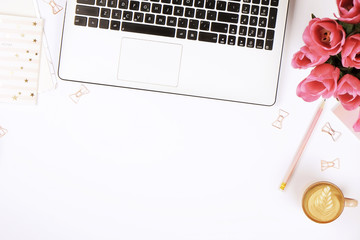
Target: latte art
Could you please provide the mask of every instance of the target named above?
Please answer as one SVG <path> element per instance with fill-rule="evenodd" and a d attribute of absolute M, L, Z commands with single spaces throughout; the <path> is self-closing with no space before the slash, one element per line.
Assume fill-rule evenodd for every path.
<path fill-rule="evenodd" d="M 304 196 L 303 203 L 303 207 L 305 212 L 307 216 L 317 222 L 324 223 L 330 222 L 334 220 L 339 217 L 344 207 L 344 198 L 340 190 L 334 186 L 326 183 L 321 183 L 309 189 Z"/>

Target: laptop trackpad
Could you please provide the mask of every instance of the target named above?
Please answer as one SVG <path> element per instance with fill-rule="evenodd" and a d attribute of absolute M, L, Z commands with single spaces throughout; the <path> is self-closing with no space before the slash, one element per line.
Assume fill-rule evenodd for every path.
<path fill-rule="evenodd" d="M 152 41 L 129 38 L 123 38 L 122 41 L 118 74 L 118 79 L 128 81 L 176 87 L 178 83 L 182 51 L 182 45 Z"/>

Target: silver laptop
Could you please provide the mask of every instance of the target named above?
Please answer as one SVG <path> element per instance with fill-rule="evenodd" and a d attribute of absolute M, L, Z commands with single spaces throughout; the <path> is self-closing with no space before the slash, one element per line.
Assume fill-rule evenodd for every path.
<path fill-rule="evenodd" d="M 71 0 L 67 2 L 59 66 L 59 77 L 64 80 L 98 84 L 216 99 L 265 105 L 274 105 L 276 98 L 284 34 L 289 0 L 232 0 L 226 1 L 206 0 Z"/>

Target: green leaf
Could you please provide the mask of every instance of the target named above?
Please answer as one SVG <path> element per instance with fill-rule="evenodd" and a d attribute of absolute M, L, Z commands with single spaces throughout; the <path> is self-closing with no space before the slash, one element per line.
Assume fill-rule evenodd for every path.
<path fill-rule="evenodd" d="M 343 28 L 344 29 L 347 36 L 353 33 L 354 29 L 355 29 L 355 25 L 353 24 L 347 23 L 340 21 L 339 22 L 339 23 Z"/>
<path fill-rule="evenodd" d="M 313 14 L 311 14 L 311 18 L 313 19 L 317 17 Z"/>

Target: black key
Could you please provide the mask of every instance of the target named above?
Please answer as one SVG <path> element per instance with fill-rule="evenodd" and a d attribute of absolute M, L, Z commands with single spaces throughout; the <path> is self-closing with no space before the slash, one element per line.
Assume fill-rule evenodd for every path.
<path fill-rule="evenodd" d="M 257 39 L 256 42 L 256 48 L 259 49 L 263 49 L 264 45 L 264 40 L 260 39 Z"/>
<path fill-rule="evenodd" d="M 88 25 L 90 27 L 92 27 L 97 28 L 98 26 L 98 19 L 96 18 L 89 18 Z"/>
<path fill-rule="evenodd" d="M 253 37 L 257 36 L 256 35 L 256 28 L 250 27 L 249 26 L 248 36 Z"/>
<path fill-rule="evenodd" d="M 96 7 L 85 6 L 77 5 L 76 8 L 76 14 L 82 15 L 95 16 L 99 16 L 100 10 L 100 8 Z"/>
<path fill-rule="evenodd" d="M 97 0 L 97 1 L 96 5 L 101 6 L 106 6 L 106 0 Z"/>
<path fill-rule="evenodd" d="M 236 14 L 221 12 L 219 12 L 218 15 L 218 21 L 225 22 L 234 23 L 238 23 L 239 19 L 238 15 Z"/>
<path fill-rule="evenodd" d="M 161 0 L 162 3 L 171 3 L 171 0 Z"/>
<path fill-rule="evenodd" d="M 278 6 L 279 4 L 279 0 L 271 0 L 271 6 Z"/>
<path fill-rule="evenodd" d="M 105 19 L 101 19 L 100 22 L 99 27 L 103 29 L 108 29 L 109 27 L 109 25 L 110 21 Z"/>
<path fill-rule="evenodd" d="M 124 11 L 123 14 L 123 20 L 126 20 L 131 21 L 132 19 L 133 13 L 129 11 Z"/>
<path fill-rule="evenodd" d="M 236 39 L 236 37 L 234 36 L 228 36 L 228 45 L 235 45 Z"/>
<path fill-rule="evenodd" d="M 152 12 L 155 13 L 161 13 L 162 7 L 162 6 L 163 5 L 154 3 L 153 5 L 152 3 Z"/>
<path fill-rule="evenodd" d="M 121 10 L 117 10 L 113 9 L 112 12 L 112 18 L 115 19 L 121 19 Z"/>
<path fill-rule="evenodd" d="M 172 0 L 172 3 L 176 5 L 181 5 L 182 0 Z"/>
<path fill-rule="evenodd" d="M 275 28 L 276 24 L 277 10 L 276 8 L 270 8 L 269 16 L 268 25 L 269 28 Z"/>
<path fill-rule="evenodd" d="M 199 21 L 198 20 L 190 19 L 189 24 L 189 28 L 192 29 L 198 29 L 199 25 Z"/>
<path fill-rule="evenodd" d="M 177 18 L 175 17 L 169 16 L 167 19 L 167 25 L 170 26 L 176 26 L 177 20 Z"/>
<path fill-rule="evenodd" d="M 129 6 L 130 10 L 139 10 L 140 4 L 140 2 L 136 1 L 130 1 L 130 8 Z"/>
<path fill-rule="evenodd" d="M 246 38 L 244 37 L 239 37 L 238 40 L 238 46 L 240 46 L 244 47 L 245 46 Z"/>
<path fill-rule="evenodd" d="M 184 0 L 183 5 L 188 6 L 193 6 L 193 0 Z"/>
<path fill-rule="evenodd" d="M 231 12 L 239 12 L 240 10 L 240 5 L 239 3 L 229 2 L 228 5 L 228 11 Z"/>
<path fill-rule="evenodd" d="M 210 22 L 206 21 L 201 21 L 200 24 L 200 30 L 203 30 L 208 31 L 210 28 Z"/>
<path fill-rule="evenodd" d="M 227 36 L 222 34 L 219 35 L 219 39 L 218 43 L 222 44 L 226 44 L 227 40 Z"/>
<path fill-rule="evenodd" d="M 246 4 L 244 4 L 243 3 L 241 12 L 244 14 L 249 14 L 250 12 L 250 5 Z"/>
<path fill-rule="evenodd" d="M 229 34 L 236 34 L 237 32 L 237 25 L 230 25 L 229 30 Z"/>
<path fill-rule="evenodd" d="M 273 40 L 274 39 L 275 31 L 273 30 L 267 30 L 267 32 L 266 39 L 270 39 Z"/>
<path fill-rule="evenodd" d="M 251 0 L 243 0 L 243 2 L 247 3 L 251 3 Z"/>
<path fill-rule="evenodd" d="M 152 25 L 147 25 L 134 23 L 128 22 L 123 22 L 122 25 L 121 29 L 122 31 L 138 33 L 154 35 L 162 36 L 167 37 L 174 37 L 175 35 L 175 30 L 176 29 L 167 27 Z"/>
<path fill-rule="evenodd" d="M 239 31 L 239 35 L 244 36 L 248 35 L 247 34 L 247 27 L 245 26 L 240 26 Z"/>
<path fill-rule="evenodd" d="M 87 24 L 87 19 L 86 17 L 76 16 L 75 17 L 74 24 L 80 26 L 86 26 Z"/>
<path fill-rule="evenodd" d="M 165 25 L 166 21 L 166 16 L 161 15 L 157 15 L 156 18 L 156 24 L 163 25 Z"/>
<path fill-rule="evenodd" d="M 176 35 L 177 38 L 185 39 L 186 37 L 186 30 L 182 29 L 178 29 Z"/>
<path fill-rule="evenodd" d="M 118 21 L 112 20 L 110 25 L 110 29 L 113 30 L 119 30 L 120 28 L 120 21 Z"/>
<path fill-rule="evenodd" d="M 169 5 L 163 5 L 163 9 L 162 13 L 167 15 L 171 15 L 172 14 L 173 6 Z"/>
<path fill-rule="evenodd" d="M 258 18 L 254 16 L 252 16 L 251 15 L 249 24 L 252 26 L 257 26 L 258 20 Z"/>
<path fill-rule="evenodd" d="M 190 30 L 188 31 L 188 35 L 187 39 L 192 40 L 196 40 L 197 38 L 197 32 L 195 31 Z"/>
<path fill-rule="evenodd" d="M 255 5 L 252 5 L 251 10 L 251 14 L 254 15 L 258 15 L 259 13 L 259 6 Z"/>
<path fill-rule="evenodd" d="M 136 22 L 143 22 L 144 18 L 144 14 L 140 12 L 135 12 L 134 17 L 133 21 L 134 20 Z"/>
<path fill-rule="evenodd" d="M 116 8 L 117 6 L 117 0 L 108 0 L 108 7 Z"/>
<path fill-rule="evenodd" d="M 216 43 L 217 41 L 218 35 L 214 33 L 204 32 L 199 32 L 199 36 L 198 40 L 200 41 L 211 42 Z"/>
<path fill-rule="evenodd" d="M 267 16 L 268 14 L 268 7 L 261 7 L 260 10 L 260 15 L 263 16 Z"/>
<path fill-rule="evenodd" d="M 216 20 L 217 12 L 208 10 L 207 13 L 207 20 Z"/>
<path fill-rule="evenodd" d="M 155 15 L 153 14 L 146 14 L 145 17 L 145 22 L 148 23 L 154 23 L 155 19 Z"/>
<path fill-rule="evenodd" d="M 266 27 L 267 23 L 267 19 L 265 18 L 260 18 L 259 21 L 258 26 L 261 27 Z"/>
<path fill-rule="evenodd" d="M 183 18 L 179 18 L 178 21 L 178 27 L 187 28 L 188 20 L 188 19 Z"/>
<path fill-rule="evenodd" d="M 77 3 L 83 4 L 94 5 L 95 4 L 95 0 L 77 0 Z"/>
<path fill-rule="evenodd" d="M 101 11 L 101 12 L 100 16 L 105 18 L 109 18 L 111 13 L 111 10 L 106 8 L 102 8 Z"/>
<path fill-rule="evenodd" d="M 261 3 L 263 5 L 269 5 L 270 0 L 262 0 Z"/>
<path fill-rule="evenodd" d="M 211 25 L 211 31 L 215 32 L 226 33 L 228 32 L 228 24 L 226 24 L 214 22 Z"/>
<path fill-rule="evenodd" d="M 258 28 L 257 37 L 260 38 L 265 38 L 265 31 L 266 33 L 265 29 L 261 28 Z"/>
<path fill-rule="evenodd" d="M 255 39 L 251 38 L 248 38 L 246 44 L 246 46 L 250 48 L 254 48 L 255 44 Z"/>
<path fill-rule="evenodd" d="M 260 2 L 260 0 L 252 0 L 252 3 L 255 4 L 259 4 Z"/>
<path fill-rule="evenodd" d="M 175 6 L 174 11 L 174 15 L 177 16 L 183 16 L 184 10 L 184 8 L 183 7 Z"/>
<path fill-rule="evenodd" d="M 195 13 L 195 9 L 191 8 L 185 8 L 185 16 L 188 17 L 192 17 L 190 18 L 194 17 Z"/>
<path fill-rule="evenodd" d="M 249 20 L 249 17 L 246 15 L 242 15 L 240 21 L 241 24 L 247 25 Z"/>
<path fill-rule="evenodd" d="M 141 5 L 141 9 L 140 7 L 141 11 L 145 12 L 149 12 L 150 10 L 150 3 L 146 2 L 142 2 Z"/>
<path fill-rule="evenodd" d="M 201 19 L 205 19 L 206 11 L 202 9 L 197 9 L 196 12 L 196 16 L 194 17 Z"/>
<path fill-rule="evenodd" d="M 217 1 L 217 4 L 216 9 L 219 10 L 225 11 L 226 7 L 226 2 L 224 1 Z"/>
<path fill-rule="evenodd" d="M 194 6 L 199 8 L 203 8 L 204 6 L 204 0 L 195 0 L 195 2 Z"/>
<path fill-rule="evenodd" d="M 272 50 L 273 48 L 273 40 L 266 40 L 265 43 L 265 49 L 268 50 Z"/>
<path fill-rule="evenodd" d="M 214 9 L 215 7 L 215 0 L 206 0 L 205 5 L 206 8 L 210 9 Z"/>
<path fill-rule="evenodd" d="M 118 7 L 122 9 L 127 9 L 128 8 L 128 4 L 129 4 L 128 0 L 119 0 L 119 6 Z"/>

